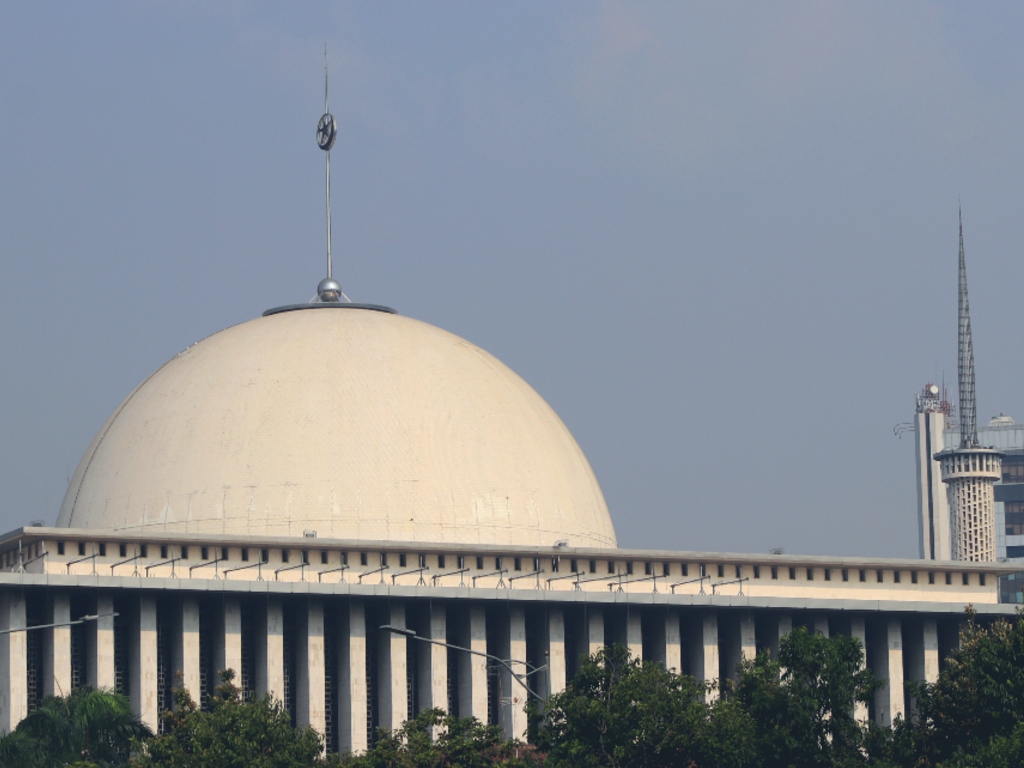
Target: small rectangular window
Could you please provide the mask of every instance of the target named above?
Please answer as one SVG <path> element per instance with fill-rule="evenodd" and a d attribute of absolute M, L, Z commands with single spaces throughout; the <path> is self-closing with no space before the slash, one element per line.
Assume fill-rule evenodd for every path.
<path fill-rule="evenodd" d="M 719 578 L 724 577 L 724 565 L 720 564 L 718 565 L 717 566 L 717 572 Z"/>
<path fill-rule="evenodd" d="M 932 586 L 935 582 L 935 576 L 934 572 L 928 572 L 928 583 Z"/>
<path fill-rule="evenodd" d="M 880 569 L 876 571 L 876 579 L 877 583 L 884 583 L 884 571 Z"/>
<path fill-rule="evenodd" d="M 538 558 L 534 558 L 533 561 L 533 571 L 540 571 L 541 569 L 540 559 Z"/>
<path fill-rule="evenodd" d="M 406 567 L 407 562 L 407 558 L 405 553 L 400 553 L 399 558 L 399 567 Z"/>
<path fill-rule="evenodd" d="M 859 573 L 859 581 L 862 582 L 866 582 L 866 570 L 860 568 Z"/>
<path fill-rule="evenodd" d="M 969 574 L 965 572 L 966 573 L 962 573 L 962 585 L 965 586 L 969 586 L 970 583 L 969 578 Z"/>
<path fill-rule="evenodd" d="M 831 581 L 831 569 L 829 568 L 825 568 L 824 571 L 824 580 L 827 581 Z"/>
<path fill-rule="evenodd" d="M 699 577 L 705 577 L 709 574 L 707 574 L 706 564 L 702 563 L 699 566 Z"/>
<path fill-rule="evenodd" d="M 206 562 L 209 558 L 209 552 L 208 547 L 204 546 L 201 549 L 201 559 Z"/>
<path fill-rule="evenodd" d="M 946 571 L 945 576 L 945 581 L 946 585 L 952 585 L 952 573 Z"/>
<path fill-rule="evenodd" d="M 249 561 L 249 548 L 241 548 L 241 559 L 244 563 Z"/>
<path fill-rule="evenodd" d="M 465 568 L 465 560 L 464 556 L 458 556 L 457 561 L 457 568 L 461 570 Z"/>
<path fill-rule="evenodd" d="M 309 554 L 308 550 L 302 550 L 301 553 L 302 559 L 302 563 L 305 564 L 309 564 Z"/>
<path fill-rule="evenodd" d="M 776 566 L 772 566 L 771 569 L 771 579 L 776 580 L 778 579 L 778 569 Z"/>
<path fill-rule="evenodd" d="M 260 554 L 262 564 L 263 563 L 269 563 L 269 549 L 263 548 Z"/>
<path fill-rule="evenodd" d="M 57 544 L 57 551 L 58 555 L 65 555 L 65 542 L 59 541 Z"/>
<path fill-rule="evenodd" d="M 484 561 L 483 557 L 479 556 L 476 559 L 476 570 L 484 570 Z"/>
<path fill-rule="evenodd" d="M 106 556 L 106 543 L 100 543 L 99 546 L 99 554 L 102 558 Z"/>
<path fill-rule="evenodd" d="M 842 569 L 841 572 L 841 577 L 843 582 L 848 582 L 849 580 L 849 573 L 848 569 Z"/>
<path fill-rule="evenodd" d="M 221 551 L 220 558 L 222 561 L 226 561 L 229 559 L 229 555 L 228 548 L 222 546 Z"/>
<path fill-rule="evenodd" d="M 86 547 L 85 542 L 78 542 L 78 552 L 79 556 L 85 556 L 86 552 Z"/>
<path fill-rule="evenodd" d="M 916 571 L 912 571 L 911 574 L 911 583 L 913 584 L 917 584 L 918 582 L 918 572 Z"/>
<path fill-rule="evenodd" d="M 794 567 L 789 567 L 789 579 L 791 580 L 795 580 L 796 578 L 796 568 Z"/>
<path fill-rule="evenodd" d="M 380 555 L 380 566 L 388 566 L 388 556 L 386 552 L 382 552 Z"/>
<path fill-rule="evenodd" d="M 671 563 L 665 562 L 663 564 L 662 575 L 666 577 L 671 575 Z"/>
<path fill-rule="evenodd" d="M 442 568 L 446 567 L 446 556 L 443 554 L 438 554 L 438 568 Z"/>
<path fill-rule="evenodd" d="M 893 572 L 893 579 L 894 583 L 901 583 L 901 573 L 898 569 Z"/>
<path fill-rule="evenodd" d="M 632 575 L 633 573 L 633 562 L 631 561 L 627 561 L 626 566 L 626 571 L 627 575 Z"/>
<path fill-rule="evenodd" d="M 575 573 L 578 572 L 578 561 L 572 558 L 571 563 L 571 571 Z"/>
<path fill-rule="evenodd" d="M 813 581 L 814 579 L 814 572 L 813 568 L 806 568 L 806 577 L 808 581 Z"/>
<path fill-rule="evenodd" d="M 140 554 L 142 558 L 148 557 L 148 545 L 143 543 L 140 547 Z"/>
<path fill-rule="evenodd" d="M 189 556 L 189 551 L 187 546 L 182 546 L 180 550 L 181 554 L 180 556 L 182 560 L 187 560 Z"/>
<path fill-rule="evenodd" d="M 979 586 L 986 586 L 986 574 L 980 572 L 979 577 Z"/>
<path fill-rule="evenodd" d="M 360 552 L 359 559 L 360 557 L 360 565 L 365 567 L 368 563 L 368 553 L 364 552 Z"/>
<path fill-rule="evenodd" d="M 742 578 L 742 566 L 740 565 L 736 565 L 735 568 L 735 577 L 738 578 Z"/>
<path fill-rule="evenodd" d="M 753 566 L 753 578 L 756 579 L 760 579 L 760 568 L 758 565 L 754 565 L 756 566 Z"/>
<path fill-rule="evenodd" d="M 167 559 L 168 555 L 167 554 L 168 550 L 167 545 L 160 545 L 160 555 L 161 559 Z"/>
<path fill-rule="evenodd" d="M 644 567 L 644 574 L 648 576 L 651 575 L 652 571 L 652 567 L 650 562 L 645 562 Z"/>
<path fill-rule="evenodd" d="M 687 563 L 683 563 L 681 567 L 682 575 L 683 577 L 688 576 L 688 565 Z"/>
<path fill-rule="evenodd" d="M 495 566 L 497 570 L 501 570 L 503 566 L 503 558 L 499 557 L 495 557 Z"/>
<path fill-rule="evenodd" d="M 320 560 L 321 564 L 329 564 L 329 552 L 323 549 L 320 553 Z"/>
<path fill-rule="evenodd" d="M 280 553 L 281 561 L 283 563 L 289 563 L 289 550 L 283 548 Z"/>
<path fill-rule="evenodd" d="M 553 572 L 558 572 L 559 570 L 560 559 L 556 556 L 557 557 L 552 557 L 551 564 Z"/>
<path fill-rule="evenodd" d="M 514 560 L 514 571 L 521 571 L 522 567 L 521 557 L 515 557 Z"/>
<path fill-rule="evenodd" d="M 589 561 L 589 573 L 597 573 L 597 561 L 593 559 Z"/>
<path fill-rule="evenodd" d="M 426 555 L 420 554 L 418 557 L 418 568 L 427 568 L 427 560 Z"/>

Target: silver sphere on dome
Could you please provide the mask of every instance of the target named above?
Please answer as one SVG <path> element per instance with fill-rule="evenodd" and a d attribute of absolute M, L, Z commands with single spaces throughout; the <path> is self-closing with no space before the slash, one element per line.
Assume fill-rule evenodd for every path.
<path fill-rule="evenodd" d="M 318 300 L 323 303 L 336 303 L 341 300 L 342 290 L 340 284 L 332 278 L 325 278 L 318 284 L 317 291 Z"/>

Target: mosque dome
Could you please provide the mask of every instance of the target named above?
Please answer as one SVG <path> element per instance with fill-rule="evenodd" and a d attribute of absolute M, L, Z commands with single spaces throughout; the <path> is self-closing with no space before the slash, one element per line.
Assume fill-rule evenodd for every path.
<path fill-rule="evenodd" d="M 272 314 L 223 330 L 181 352 L 145 380 L 112 414 L 89 446 L 70 483 L 56 525 L 109 530 L 148 536 L 163 532 L 244 536 L 301 536 L 310 530 L 320 537 L 384 541 L 550 546 L 564 540 L 571 546 L 615 547 L 616 537 L 600 487 L 582 451 L 553 410 L 530 386 L 493 356 L 457 336 L 411 318 L 356 305 L 321 304 Z"/>

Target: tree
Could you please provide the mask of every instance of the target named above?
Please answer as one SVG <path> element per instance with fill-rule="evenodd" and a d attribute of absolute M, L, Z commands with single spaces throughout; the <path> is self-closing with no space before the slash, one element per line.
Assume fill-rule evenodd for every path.
<path fill-rule="evenodd" d="M 940 766 L 1021 765 L 1024 756 L 1024 616 L 1019 611 L 1014 621 L 999 620 L 988 626 L 979 625 L 973 611 L 968 611 L 968 622 L 961 632 L 959 649 L 953 652 L 934 685 L 919 685 L 918 715 L 913 721 L 896 723 L 891 733 L 881 733 L 872 753 L 894 765 L 915 766 Z"/>
<path fill-rule="evenodd" d="M 322 738 L 313 729 L 293 727 L 288 713 L 281 702 L 265 696 L 250 702 L 242 700 L 239 689 L 231 683 L 235 674 L 229 670 L 221 673 L 221 683 L 210 698 L 208 712 L 199 709 L 185 690 L 180 688 L 174 691 L 176 710 L 162 715 L 166 732 L 150 740 L 144 753 L 135 761 L 138 768 L 293 768 L 321 765 Z"/>
<path fill-rule="evenodd" d="M 778 661 L 763 653 L 741 665 L 736 683 L 728 687 L 726 694 L 735 698 L 749 716 L 754 728 L 759 766 L 858 766 L 867 764 L 864 752 L 866 728 L 854 718 L 855 702 L 866 702 L 883 683 L 863 668 L 864 654 L 859 640 L 846 636 L 826 637 L 799 627 L 781 640 Z"/>
<path fill-rule="evenodd" d="M 531 747 L 515 740 L 503 739 L 497 726 L 485 726 L 473 717 L 460 718 L 448 715 L 438 708 L 424 711 L 395 731 L 379 729 L 377 743 L 363 755 L 357 757 L 349 756 L 342 761 L 344 768 L 530 768 L 543 765 L 543 755 L 539 754 Z"/>
<path fill-rule="evenodd" d="M 0 740 L 0 764 L 27 768 L 80 765 L 111 766 L 127 766 L 132 752 L 151 732 L 133 711 L 127 697 L 110 691 L 84 687 L 75 689 L 66 696 L 53 696 L 45 698 L 36 710 L 27 716 L 12 733 Z"/>
<path fill-rule="evenodd" d="M 644 768 L 662 766 L 712 766 L 720 764 L 741 767 L 753 759 L 753 746 L 743 733 L 744 714 L 729 703 L 723 704 L 720 718 L 714 723 L 711 708 L 703 701 L 710 686 L 667 670 L 660 663 L 633 660 L 625 648 L 616 645 L 582 661 L 580 670 L 564 691 L 551 697 L 546 706 L 545 719 L 538 732 L 539 745 L 549 753 L 548 764 L 554 768 L 593 768 L 609 766 L 616 768 Z"/>

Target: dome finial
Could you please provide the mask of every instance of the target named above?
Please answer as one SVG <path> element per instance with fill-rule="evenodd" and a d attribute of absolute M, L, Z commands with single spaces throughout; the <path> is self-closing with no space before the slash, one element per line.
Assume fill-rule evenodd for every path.
<path fill-rule="evenodd" d="M 328 88 L 327 48 L 325 42 L 324 53 L 325 97 L 325 106 L 324 113 L 319 121 L 317 129 L 317 143 L 320 149 L 326 153 L 326 213 L 327 235 L 327 277 L 319 283 L 316 301 L 333 303 L 340 301 L 344 295 L 341 290 L 340 284 L 333 279 L 332 272 L 330 182 L 331 178 L 330 169 L 330 150 L 336 141 L 337 133 L 336 121 L 329 111 Z"/>

